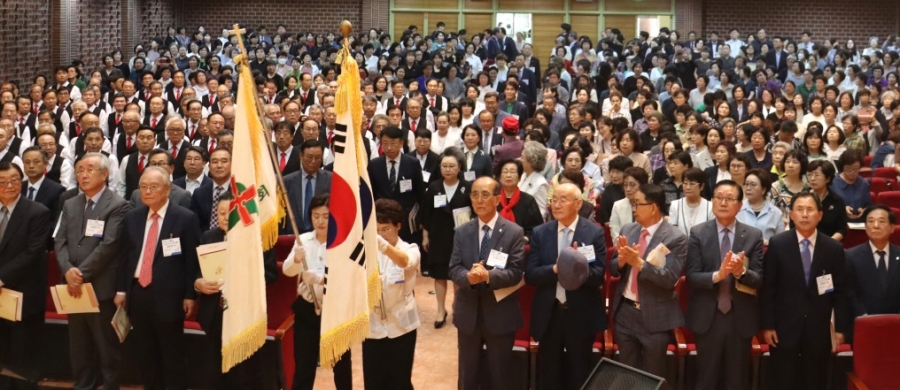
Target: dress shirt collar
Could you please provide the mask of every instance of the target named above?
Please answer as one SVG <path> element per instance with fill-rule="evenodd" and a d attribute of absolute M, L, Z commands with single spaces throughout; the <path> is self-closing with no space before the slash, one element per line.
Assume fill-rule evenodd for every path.
<path fill-rule="evenodd" d="M 0 201 L 0 205 L 6 206 L 8 210 L 9 215 L 10 219 L 15 208 L 19 202 L 22 197 L 20 195 L 18 196 L 17 196 L 15 200 L 14 200 L 8 204 L 3 204 Z"/>
<path fill-rule="evenodd" d="M 99 202 L 99 200 L 106 189 L 106 187 L 104 187 L 104 188 L 97 192 L 94 196 L 85 199 L 86 203 L 88 199 L 93 200 L 94 204 L 94 208 Z"/>
<path fill-rule="evenodd" d="M 646 227 L 642 227 L 642 229 L 646 229 L 649 233 L 650 237 L 654 236 L 656 231 L 658 230 L 664 220 L 662 217 L 658 222 L 650 226 Z"/>
<path fill-rule="evenodd" d="M 732 239 L 734 236 L 737 220 L 735 219 L 730 225 L 726 226 L 722 225 L 720 221 L 716 218 L 717 234 L 721 234 L 723 230 L 723 229 L 728 228 L 729 231 L 732 235 Z"/>
<path fill-rule="evenodd" d="M 293 145 L 289 145 L 289 147 L 285 150 L 283 151 L 279 149 L 277 157 L 280 158 L 282 153 L 284 153 L 286 158 L 289 158 L 291 154 L 293 149 Z"/>
<path fill-rule="evenodd" d="M 885 253 L 885 258 L 887 259 L 890 254 L 889 255 L 890 247 L 890 243 L 886 243 L 884 247 L 880 249 L 876 247 L 874 243 L 870 240 L 869 243 L 870 248 L 877 263 L 878 260 L 879 262 L 879 258 L 876 252 L 879 251 L 884 251 Z"/>
<path fill-rule="evenodd" d="M 169 203 L 167 199 L 164 205 L 157 211 L 155 213 L 159 215 L 159 220 L 163 220 L 167 211 Z M 147 221 L 150 222 L 152 221 L 151 218 L 154 213 L 153 209 L 149 209 L 148 212 L 147 217 Z"/>
<path fill-rule="evenodd" d="M 804 239 L 808 239 L 810 242 L 810 247 L 814 248 L 816 244 L 817 230 L 812 233 L 808 238 L 803 236 L 799 231 L 798 229 L 796 232 L 798 240 L 798 244 L 799 242 L 801 246 Z"/>
<path fill-rule="evenodd" d="M 557 227 L 558 232 L 562 232 L 565 228 L 569 228 L 570 232 L 574 235 L 575 230 L 580 218 L 577 214 L 576 217 L 571 224 L 572 225 L 566 226 L 561 223 L 561 222 L 557 221 L 558 229 Z"/>
<path fill-rule="evenodd" d="M 494 215 L 491 220 L 486 223 L 481 220 L 480 217 L 475 217 L 478 218 L 479 235 L 485 225 L 489 226 L 492 233 L 495 229 L 495 226 L 497 222 L 499 217 L 499 213 L 494 213 Z"/>

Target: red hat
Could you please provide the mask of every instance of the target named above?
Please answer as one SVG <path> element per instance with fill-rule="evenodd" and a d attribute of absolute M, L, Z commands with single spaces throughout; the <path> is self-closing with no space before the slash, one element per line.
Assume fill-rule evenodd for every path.
<path fill-rule="evenodd" d="M 507 116 L 507 117 L 503 119 L 501 126 L 504 133 L 512 135 L 514 134 L 518 134 L 519 130 L 519 121 L 515 117 L 511 116 Z"/>

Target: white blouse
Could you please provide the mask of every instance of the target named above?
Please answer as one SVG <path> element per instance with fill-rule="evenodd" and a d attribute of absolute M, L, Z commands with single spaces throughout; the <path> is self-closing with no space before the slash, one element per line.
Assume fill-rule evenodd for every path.
<path fill-rule="evenodd" d="M 420 257 L 419 247 L 413 243 L 407 243 L 399 238 L 395 247 L 408 255 L 408 262 L 406 267 L 400 267 L 382 252 L 378 253 L 379 270 L 382 283 L 382 298 L 370 313 L 370 333 L 367 338 L 372 339 L 395 338 L 401 336 L 418 328 L 420 324 L 415 298 L 413 294 Z"/>
<path fill-rule="evenodd" d="M 314 287 L 316 297 L 320 308 L 323 298 L 326 262 L 326 242 L 319 242 L 316 238 L 315 231 L 300 234 L 300 241 L 303 247 L 294 246 L 291 252 L 283 263 L 283 273 L 289 277 L 294 277 L 302 273 L 302 268 L 301 264 L 293 261 L 296 250 L 306 250 L 306 262 L 309 270 L 315 274 L 315 280 L 310 281 Z M 298 284 L 297 294 L 307 301 L 313 303 L 313 298 L 301 277 Z"/>
<path fill-rule="evenodd" d="M 688 206 L 686 198 L 681 198 L 670 203 L 668 222 L 683 232 L 686 236 L 690 236 L 690 229 L 694 226 L 713 219 L 715 217 L 712 211 L 712 203 L 705 199 L 700 198 L 700 204 L 695 207 Z"/>
<path fill-rule="evenodd" d="M 533 171 L 532 173 L 527 175 L 523 174 L 518 185 L 519 190 L 534 197 L 542 216 L 543 220 L 546 221 L 548 214 L 548 200 L 549 184 L 541 172 Z"/>

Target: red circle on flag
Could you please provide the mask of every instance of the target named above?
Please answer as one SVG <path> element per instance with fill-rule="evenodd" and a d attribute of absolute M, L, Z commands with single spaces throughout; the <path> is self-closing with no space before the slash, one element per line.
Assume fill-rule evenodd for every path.
<path fill-rule="evenodd" d="M 327 248 L 330 249 L 341 245 L 347 238 L 352 228 L 358 214 L 357 209 L 357 201 L 354 193 L 348 184 L 338 173 L 334 173 L 332 179 L 329 210 L 330 212 L 328 238 L 328 243 Z"/>

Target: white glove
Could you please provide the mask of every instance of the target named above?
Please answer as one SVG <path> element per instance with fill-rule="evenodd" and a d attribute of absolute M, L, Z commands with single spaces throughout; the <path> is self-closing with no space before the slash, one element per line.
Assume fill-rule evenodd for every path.
<path fill-rule="evenodd" d="M 321 278 L 320 277 L 316 272 L 312 271 L 303 271 L 301 274 L 301 278 L 303 282 L 309 285 L 312 285 L 319 284 Z"/>
<path fill-rule="evenodd" d="M 304 261 L 306 253 L 304 248 L 298 244 L 295 244 L 293 249 L 294 257 L 293 261 L 298 264 Z"/>
<path fill-rule="evenodd" d="M 377 236 L 378 246 L 378 250 L 383 253 L 390 245 L 381 235 Z"/>

